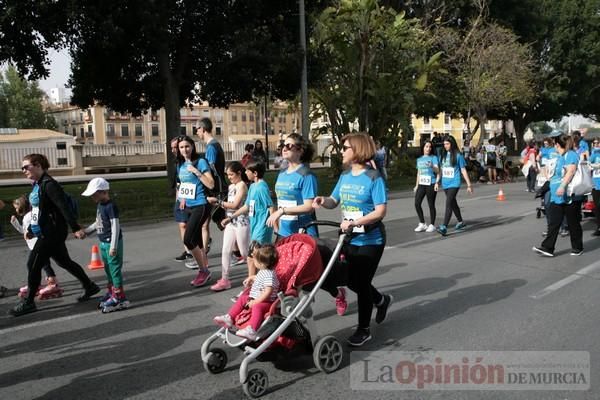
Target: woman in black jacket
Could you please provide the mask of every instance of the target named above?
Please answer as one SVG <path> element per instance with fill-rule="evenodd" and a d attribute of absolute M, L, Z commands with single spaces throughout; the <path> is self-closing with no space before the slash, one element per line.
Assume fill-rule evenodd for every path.
<path fill-rule="evenodd" d="M 87 300 L 100 291 L 99 287 L 89 279 L 82 267 L 70 258 L 65 244 L 69 227 L 76 237 L 82 239 L 86 235 L 77 222 L 74 213 L 60 184 L 48 175 L 49 163 L 46 157 L 40 154 L 30 154 L 24 157 L 22 164 L 22 170 L 26 177 L 34 182 L 29 198 L 32 208 L 32 223 L 24 234 L 26 238 L 38 238 L 28 260 L 28 296 L 24 301 L 17 304 L 10 312 L 14 317 L 36 311 L 35 295 L 41 281 L 41 270 L 51 257 L 60 266 L 77 278 L 82 284 L 85 291 L 77 300 L 82 301 Z"/>

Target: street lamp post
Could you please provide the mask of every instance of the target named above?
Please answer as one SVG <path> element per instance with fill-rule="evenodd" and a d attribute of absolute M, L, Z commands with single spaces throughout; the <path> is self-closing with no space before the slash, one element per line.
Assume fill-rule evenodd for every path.
<path fill-rule="evenodd" d="M 305 11 L 304 0 L 299 0 L 300 35 L 300 41 L 302 52 L 302 65 L 301 88 L 302 118 L 302 135 L 307 141 L 309 136 L 308 100 L 307 77 L 307 56 L 306 39 L 305 16 Z"/>

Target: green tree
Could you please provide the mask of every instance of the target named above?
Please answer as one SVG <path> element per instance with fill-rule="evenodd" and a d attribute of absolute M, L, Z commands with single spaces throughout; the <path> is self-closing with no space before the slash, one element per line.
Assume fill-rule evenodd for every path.
<path fill-rule="evenodd" d="M 54 119 L 47 117 L 43 109 L 42 102 L 45 95 L 36 82 L 29 82 L 21 78 L 16 70 L 13 66 L 9 66 L 4 74 L 0 74 L 0 125 L 4 127 L 19 128 L 19 129 L 44 128 L 55 129 Z"/>
<path fill-rule="evenodd" d="M 429 42 L 423 31 L 419 28 L 418 21 L 405 18 L 404 13 L 397 13 L 394 9 L 380 5 L 377 0 L 349 0 L 345 1 L 335 1 L 316 18 L 314 35 L 312 39 L 313 50 L 317 56 L 328 61 L 320 80 L 312 84 L 312 94 L 321 112 L 327 113 L 339 149 L 339 137 L 350 130 L 350 123 L 358 119 L 360 131 L 367 131 L 376 138 L 381 139 L 390 147 L 396 148 L 398 135 L 402 128 L 407 132 L 416 93 L 425 88 L 429 71 L 435 70 L 438 55 L 428 56 Z M 408 140 L 405 133 L 402 141 Z"/>

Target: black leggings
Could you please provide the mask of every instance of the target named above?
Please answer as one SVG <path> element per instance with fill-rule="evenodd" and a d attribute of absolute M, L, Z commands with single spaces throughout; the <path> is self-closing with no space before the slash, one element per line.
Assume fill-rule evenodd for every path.
<path fill-rule="evenodd" d="M 50 257 L 61 267 L 77 278 L 86 289 L 91 286 L 92 282 L 86 274 L 82 267 L 70 258 L 65 244 L 66 234 L 60 238 L 39 238 L 30 254 L 28 261 L 28 267 L 29 271 L 28 278 L 28 293 L 27 302 L 33 302 L 38 288 L 41 282 L 41 271 L 44 265 L 48 265 Z"/>
<path fill-rule="evenodd" d="M 537 172 L 535 168 L 534 167 L 530 167 L 527 177 L 527 186 L 528 190 L 533 192 L 535 189 L 536 182 L 537 176 Z"/>
<path fill-rule="evenodd" d="M 541 245 L 544 249 L 554 254 L 555 246 L 564 217 L 566 217 L 572 250 L 579 251 L 583 249 L 581 219 L 581 202 L 575 201 L 570 204 L 562 204 L 550 203 L 550 220 L 546 238 Z"/>
<path fill-rule="evenodd" d="M 597 229 L 600 229 L 600 190 L 594 189 L 593 188 L 592 193 L 593 200 L 595 204 L 595 208 L 594 210 L 597 227 Z"/>
<path fill-rule="evenodd" d="M 425 219 L 421 205 L 423 200 L 426 195 L 427 197 L 427 201 L 429 206 L 430 214 L 430 220 L 432 225 L 435 225 L 436 213 L 435 202 L 437 193 L 434 189 L 434 185 L 423 185 L 419 184 L 415 196 L 415 208 L 420 222 L 425 224 Z"/>
<path fill-rule="evenodd" d="M 203 248 L 202 233 L 202 227 L 205 222 L 210 216 L 211 207 L 208 205 L 201 205 L 190 208 L 186 208 L 186 210 L 190 215 L 186 225 L 183 241 L 188 250 L 191 251 L 198 246 Z"/>
<path fill-rule="evenodd" d="M 372 281 L 383 253 L 385 245 L 366 245 L 360 246 L 348 245 L 345 253 L 348 264 L 348 287 L 357 294 L 358 306 L 358 324 L 359 328 L 368 328 L 371 320 L 373 305 L 380 304 L 383 299 L 382 294 L 372 285 Z"/>
<path fill-rule="evenodd" d="M 47 277 L 54 277 L 56 276 L 55 272 L 51 266 L 50 260 L 48 260 L 47 264 L 43 265 L 42 268 L 46 274 Z M 28 273 L 31 263 L 28 261 L 27 263 Z M 30 251 L 28 255 L 28 260 L 31 257 L 32 252 Z"/>
<path fill-rule="evenodd" d="M 458 187 L 452 188 L 444 189 L 446 196 L 446 201 L 444 221 L 444 226 L 448 225 L 452 216 L 452 212 L 456 217 L 458 222 L 462 222 L 462 216 L 458 205 L 456 199 L 457 194 L 460 188 Z"/>

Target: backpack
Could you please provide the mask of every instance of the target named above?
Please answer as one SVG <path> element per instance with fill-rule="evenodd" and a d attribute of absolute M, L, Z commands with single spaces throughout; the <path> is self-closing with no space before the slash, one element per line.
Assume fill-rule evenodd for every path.
<path fill-rule="evenodd" d="M 225 170 L 225 159 L 224 152 L 221 145 L 218 141 L 211 141 L 207 146 L 207 153 L 208 151 L 208 147 L 213 146 L 216 148 L 217 158 L 215 164 L 210 164 L 206 158 L 204 157 L 208 164 L 211 170 L 215 184 L 213 189 L 210 189 L 205 186 L 204 187 L 205 192 L 207 196 L 215 197 L 220 198 L 226 198 L 228 189 L 228 186 L 224 178 Z"/>
<path fill-rule="evenodd" d="M 80 209 L 78 200 L 73 197 L 73 196 L 66 192 L 64 192 L 65 202 L 68 208 L 74 216 L 77 221 L 79 218 L 79 211 Z"/>

